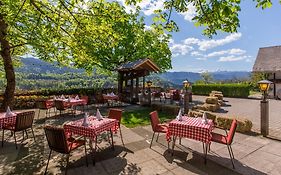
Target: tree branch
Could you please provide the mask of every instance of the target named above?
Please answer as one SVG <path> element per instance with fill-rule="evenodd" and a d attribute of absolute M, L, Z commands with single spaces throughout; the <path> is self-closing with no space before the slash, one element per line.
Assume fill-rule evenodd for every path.
<path fill-rule="evenodd" d="M 62 5 L 69 13 L 74 19 L 78 24 L 79 26 L 80 23 L 73 14 L 61 0 L 60 1 L 60 2 Z"/>
<path fill-rule="evenodd" d="M 14 48 L 23 46 L 29 44 L 27 43 L 23 43 L 19 44 L 10 46 L 10 49 L 14 49 Z"/>
<path fill-rule="evenodd" d="M 24 1 L 21 6 L 14 18 L 13 21 L 14 22 L 22 9 L 23 9 L 23 7 L 25 4 L 26 0 L 24 0 Z"/>
<path fill-rule="evenodd" d="M 43 15 L 47 17 L 46 18 L 50 21 L 51 21 L 55 24 L 60 27 L 60 29 L 66 33 L 66 34 L 72 38 L 74 37 L 67 32 L 69 31 L 66 31 L 63 27 L 59 25 L 50 17 L 43 11 L 42 10 L 40 7 L 38 7 L 34 0 L 30 0 L 31 4 Z"/>

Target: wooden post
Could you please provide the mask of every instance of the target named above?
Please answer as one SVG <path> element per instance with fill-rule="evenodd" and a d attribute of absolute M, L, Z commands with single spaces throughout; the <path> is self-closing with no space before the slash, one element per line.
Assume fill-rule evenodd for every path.
<path fill-rule="evenodd" d="M 138 95 L 139 91 L 139 79 L 140 78 L 136 77 L 136 93 L 135 93 L 137 101 L 139 101 Z"/>
<path fill-rule="evenodd" d="M 145 91 L 145 76 L 143 76 L 143 87 L 142 92 L 144 96 L 145 92 L 144 94 Z"/>
<path fill-rule="evenodd" d="M 266 137 L 269 133 L 269 105 L 268 100 L 263 100 L 260 102 L 261 112 L 261 134 Z"/>
<path fill-rule="evenodd" d="M 133 78 L 131 78 L 130 87 L 130 101 L 132 104 L 133 100 L 133 95 L 134 91 L 133 93 L 134 86 L 133 88 L 134 85 L 133 82 Z"/>
<path fill-rule="evenodd" d="M 277 100 L 276 93 L 276 73 L 273 73 L 273 83 L 274 87 L 273 88 L 274 98 L 276 98 Z"/>

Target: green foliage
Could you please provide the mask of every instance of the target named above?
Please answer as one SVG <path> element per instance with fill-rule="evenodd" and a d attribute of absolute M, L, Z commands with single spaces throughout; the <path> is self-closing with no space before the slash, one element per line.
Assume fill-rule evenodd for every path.
<path fill-rule="evenodd" d="M 195 84 L 192 86 L 192 90 L 193 94 L 200 95 L 209 95 L 210 92 L 214 90 L 217 91 L 221 91 L 225 97 L 240 97 L 247 98 L 249 95 L 251 87 L 247 84 Z"/>
<path fill-rule="evenodd" d="M 132 128 L 138 126 L 148 125 L 150 124 L 149 113 L 152 112 L 152 109 L 148 108 L 144 108 L 144 109 L 129 111 L 124 112 L 122 116 L 122 120 L 121 123 L 125 125 L 127 127 Z M 158 114 L 161 121 L 165 121 L 165 120 L 174 118 L 176 116 L 172 115 L 167 115 L 167 114 L 163 112 L 159 112 Z"/>
<path fill-rule="evenodd" d="M 5 17 L 5 22 L 9 25 L 8 40 L 12 48 L 12 52 L 13 56 L 19 56 L 27 53 L 31 53 L 41 59 L 51 62 L 57 61 L 61 65 L 83 68 L 90 71 L 96 68 L 100 68 L 111 71 L 122 63 L 145 57 L 151 58 L 163 71 L 171 68 L 171 53 L 168 46 L 170 36 L 165 34 L 160 29 L 145 30 L 145 25 L 143 19 L 138 17 L 139 12 L 129 14 L 125 12 L 124 7 L 117 2 L 107 2 L 103 0 L 93 1 L 37 1 L 33 0 L 27 1 L 22 1 L 16 0 L 14 1 L 6 0 L 1 1 L 0 10 Z"/>
<path fill-rule="evenodd" d="M 203 34 L 209 36 L 216 35 L 218 31 L 234 33 L 232 32 L 237 32 L 237 30 L 240 26 L 239 16 L 238 15 L 241 10 L 240 6 L 241 0 L 226 0 L 222 1 L 214 0 L 164 0 L 164 9 L 155 10 L 156 17 L 158 24 L 164 28 L 168 28 L 170 30 L 178 30 L 177 25 L 171 19 L 171 11 L 174 10 L 182 13 L 191 10 L 188 8 L 190 4 L 194 6 L 197 14 L 193 19 L 195 26 L 199 27 L 200 26 L 204 27 Z M 271 0 L 252 0 L 257 3 L 256 6 L 257 8 L 261 7 L 262 9 L 269 8 L 272 6 Z M 137 2 L 141 2 L 143 0 L 125 0 L 129 4 L 137 5 Z M 165 26 L 170 25 L 167 27 Z"/>
<path fill-rule="evenodd" d="M 204 83 L 210 83 L 214 81 L 214 80 L 211 74 L 207 72 L 203 72 L 202 74 L 201 72 L 201 76 L 202 78 Z"/>
<path fill-rule="evenodd" d="M 258 81 L 259 83 L 259 81 L 267 79 L 268 75 L 267 73 L 255 72 L 257 73 L 252 73 L 251 75 L 251 79 L 250 84 L 252 88 L 252 90 L 259 91 Z"/>

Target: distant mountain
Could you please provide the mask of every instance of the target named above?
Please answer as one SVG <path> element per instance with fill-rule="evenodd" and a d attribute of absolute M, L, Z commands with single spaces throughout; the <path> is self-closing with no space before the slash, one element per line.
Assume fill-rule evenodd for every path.
<path fill-rule="evenodd" d="M 16 72 L 27 73 L 32 73 L 36 74 L 42 73 L 40 74 L 49 73 L 61 74 L 64 73 L 81 73 L 85 71 L 81 69 L 76 69 L 65 67 L 59 67 L 59 65 L 55 63 L 52 63 L 46 62 L 42 60 L 30 57 L 26 58 L 21 58 L 22 66 L 21 66 L 18 68 L 16 68 Z"/>
<path fill-rule="evenodd" d="M 162 78 L 171 82 L 175 84 L 182 84 L 183 80 L 187 79 L 191 82 L 194 82 L 201 79 L 200 73 L 186 72 L 165 72 L 167 73 L 163 73 L 159 75 Z"/>
<path fill-rule="evenodd" d="M 32 58 L 22 58 L 21 60 L 23 65 L 21 67 L 17 68 L 16 67 L 16 72 L 32 74 L 40 74 L 51 73 L 55 74 L 72 73 L 82 73 L 85 71 L 82 69 L 76 69 L 65 67 L 59 67 L 55 62 L 54 64 L 43 61 L 39 59 L 34 58 L 30 57 Z M 194 81 L 202 80 L 201 74 L 200 73 L 188 72 L 165 72 L 167 73 L 158 74 L 154 74 L 150 77 L 161 84 L 159 85 L 165 86 L 182 85 L 182 80 L 183 82 L 186 78 L 187 79 L 191 82 L 196 82 Z M 220 71 L 216 72 L 210 72 L 210 73 L 215 81 L 236 80 L 242 80 L 249 79 L 250 77 L 250 72 L 244 71 Z"/>
<path fill-rule="evenodd" d="M 159 75 L 161 78 L 166 80 L 172 83 L 179 85 L 181 85 L 184 80 L 187 79 L 191 82 L 195 82 L 199 80 L 202 80 L 201 74 L 200 73 L 188 72 L 167 72 Z M 210 73 L 215 81 L 218 81 L 243 80 L 249 79 L 251 73 L 246 71 L 220 71 L 218 72 L 210 72 Z"/>

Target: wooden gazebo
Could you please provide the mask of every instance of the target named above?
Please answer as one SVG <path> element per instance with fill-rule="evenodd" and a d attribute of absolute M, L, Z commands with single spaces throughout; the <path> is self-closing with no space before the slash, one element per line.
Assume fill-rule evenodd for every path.
<path fill-rule="evenodd" d="M 122 65 L 117 69 L 118 71 L 118 94 L 122 94 L 123 100 L 127 102 L 134 103 L 139 101 L 138 96 L 138 94 L 142 88 L 143 91 L 145 88 L 145 76 L 147 76 L 152 72 L 157 72 L 160 70 L 158 66 L 149 59 L 145 58 L 146 59 L 141 59 L 131 62 L 126 63 Z M 142 86 L 140 86 L 140 78 L 142 78 Z"/>
<path fill-rule="evenodd" d="M 259 48 L 258 54 L 253 67 L 253 72 L 257 72 L 266 73 L 268 74 L 268 80 L 272 81 L 273 83 L 273 91 L 269 94 L 271 95 L 275 98 L 280 98 L 281 96 L 281 46 L 273 46 L 271 47 Z"/>

